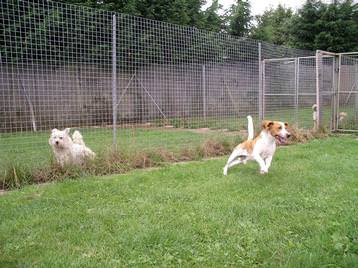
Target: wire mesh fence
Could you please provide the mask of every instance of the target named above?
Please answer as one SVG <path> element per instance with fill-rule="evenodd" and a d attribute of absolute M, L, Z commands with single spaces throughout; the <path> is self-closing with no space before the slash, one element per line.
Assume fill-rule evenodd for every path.
<path fill-rule="evenodd" d="M 1 159 L 20 158 L 36 159 L 36 163 L 47 161 L 50 153 L 47 142 L 50 129 L 67 127 L 80 129 L 87 144 L 97 152 L 116 144 L 119 148 L 131 150 L 165 147 L 175 150 L 188 146 L 196 145 L 207 139 L 235 138 L 238 130 L 246 129 L 246 115 L 251 114 L 256 122 L 263 117 L 282 120 L 308 128 L 313 127 L 311 107 L 316 101 L 315 52 L 287 48 L 220 33 L 209 32 L 190 27 L 171 24 L 127 15 L 49 1 L 35 1 L 5 0 L 0 3 L 1 36 L 0 45 L 0 151 Z M 324 89 L 331 93 L 333 65 L 330 58 L 324 58 Z M 356 66 L 356 57 L 344 56 L 341 61 L 342 66 Z M 350 96 L 357 95 L 353 89 L 350 94 L 341 92 L 340 103 Z M 357 77 L 348 71 L 340 81 Z M 349 97 L 347 105 L 357 104 L 356 98 Z M 342 87 L 349 87 L 349 82 L 341 82 Z M 326 111 L 330 114 L 328 96 Z"/>
<path fill-rule="evenodd" d="M 341 53 L 339 60 L 341 73 L 340 71 L 338 90 L 338 108 L 337 117 L 338 129 L 345 130 L 358 130 L 358 53 Z"/>

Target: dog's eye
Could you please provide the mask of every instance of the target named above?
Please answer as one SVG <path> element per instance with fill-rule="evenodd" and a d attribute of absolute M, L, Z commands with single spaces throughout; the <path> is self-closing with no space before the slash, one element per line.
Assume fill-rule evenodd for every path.
<path fill-rule="evenodd" d="M 280 131 L 282 128 L 282 126 L 280 126 L 279 129 Z"/>
<path fill-rule="evenodd" d="M 58 138 L 62 140 L 63 138 L 64 137 L 60 137 Z"/>

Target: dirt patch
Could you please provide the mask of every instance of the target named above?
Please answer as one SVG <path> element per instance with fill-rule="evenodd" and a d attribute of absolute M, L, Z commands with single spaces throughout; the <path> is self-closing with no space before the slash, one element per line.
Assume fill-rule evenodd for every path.
<path fill-rule="evenodd" d="M 242 135 L 244 133 L 248 134 L 247 133 L 247 131 L 230 131 L 227 129 L 213 129 L 207 128 L 189 129 L 181 128 L 177 128 L 173 130 L 177 130 L 188 131 L 195 133 L 200 134 L 218 133 L 222 133 L 223 135 L 232 136 Z"/>
<path fill-rule="evenodd" d="M 208 128 L 197 128 L 199 129 L 194 129 L 194 132 L 199 133 L 206 133 L 210 131 L 210 129 Z"/>

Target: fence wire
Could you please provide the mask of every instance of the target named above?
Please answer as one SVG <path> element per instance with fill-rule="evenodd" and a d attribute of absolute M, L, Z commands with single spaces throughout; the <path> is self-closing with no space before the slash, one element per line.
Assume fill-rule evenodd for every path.
<path fill-rule="evenodd" d="M 358 130 L 358 53 L 350 54 L 342 54 L 340 57 L 340 73 L 338 91 L 338 111 L 337 115 L 338 129 L 345 130 Z"/>
<path fill-rule="evenodd" d="M 208 139 L 220 139 L 224 137 L 236 137 L 237 131 L 246 128 L 246 116 L 251 113 L 257 125 L 260 117 L 283 120 L 309 128 L 313 127 L 311 106 L 315 103 L 315 60 L 313 52 L 282 47 L 263 42 L 200 30 L 196 28 L 171 24 L 127 15 L 49 1 L 27 1 L 5 0 L 0 3 L 1 40 L 0 47 L 0 150 L 2 161 L 19 156 L 48 161 L 49 151 L 47 141 L 50 129 L 70 127 L 81 130 L 87 144 L 98 152 L 110 147 L 115 139 L 118 148 L 133 150 L 165 147 L 179 150 L 186 146 L 193 147 Z M 352 105 L 355 94 L 353 89 L 352 93 L 341 93 L 340 103 Z M 356 66 L 356 58 L 342 57 L 342 66 Z M 328 70 L 326 87 L 330 88 L 328 79 L 332 79 Z M 348 80 L 354 77 L 353 73 L 347 73 Z M 333 68 L 329 63 L 324 63 L 325 68 Z M 341 83 L 343 88 L 352 86 Z"/>

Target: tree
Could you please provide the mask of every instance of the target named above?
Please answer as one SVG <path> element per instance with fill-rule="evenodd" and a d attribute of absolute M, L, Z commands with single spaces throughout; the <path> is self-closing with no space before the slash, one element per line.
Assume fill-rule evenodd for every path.
<path fill-rule="evenodd" d="M 252 38 L 261 40 L 280 45 L 284 45 L 287 44 L 288 36 L 288 30 L 287 32 L 288 25 L 293 15 L 291 8 L 286 8 L 281 5 L 277 5 L 279 6 L 275 9 L 271 9 L 267 10 L 261 15 L 256 16 L 257 26 L 253 27 L 251 36 Z"/>
<path fill-rule="evenodd" d="M 352 0 L 347 0 L 332 4 L 325 4 L 320 1 L 311 0 L 307 0 L 305 4 L 292 19 L 288 28 L 290 38 L 289 43 L 291 46 L 313 50 L 319 49 L 337 52 L 349 51 L 358 49 L 358 43 L 356 37 L 358 34 L 358 5 L 354 4 Z"/>
<path fill-rule="evenodd" d="M 314 42 L 314 48 L 337 52 L 356 51 L 358 48 L 358 43 L 357 39 L 358 33 L 358 4 L 354 5 L 352 1 L 345 1 L 337 4 L 333 4 L 325 6 L 320 19 L 317 23 L 318 27 L 322 28 L 322 31 L 318 33 L 315 37 Z"/>
<path fill-rule="evenodd" d="M 203 27 L 204 29 L 216 32 L 218 32 L 222 31 L 225 27 L 224 23 L 225 23 L 224 17 L 221 15 L 219 13 L 223 6 L 219 4 L 218 0 L 213 0 L 211 6 L 207 8 L 204 12 L 204 16 Z"/>
<path fill-rule="evenodd" d="M 60 2 L 70 3 L 84 6 L 88 6 L 116 12 L 128 14 L 161 21 L 183 25 L 195 26 L 201 28 L 203 25 L 204 16 L 202 8 L 205 2 L 204 0 L 175 0 L 171 1 L 163 0 L 105 0 L 100 1 L 96 0 L 60 0 Z"/>
<path fill-rule="evenodd" d="M 247 37 L 249 34 L 251 26 L 251 22 L 252 18 L 250 10 L 250 4 L 248 0 L 237 0 L 237 2 L 231 6 L 229 10 L 226 15 L 228 22 L 228 33 L 232 34 L 233 35 Z"/>

